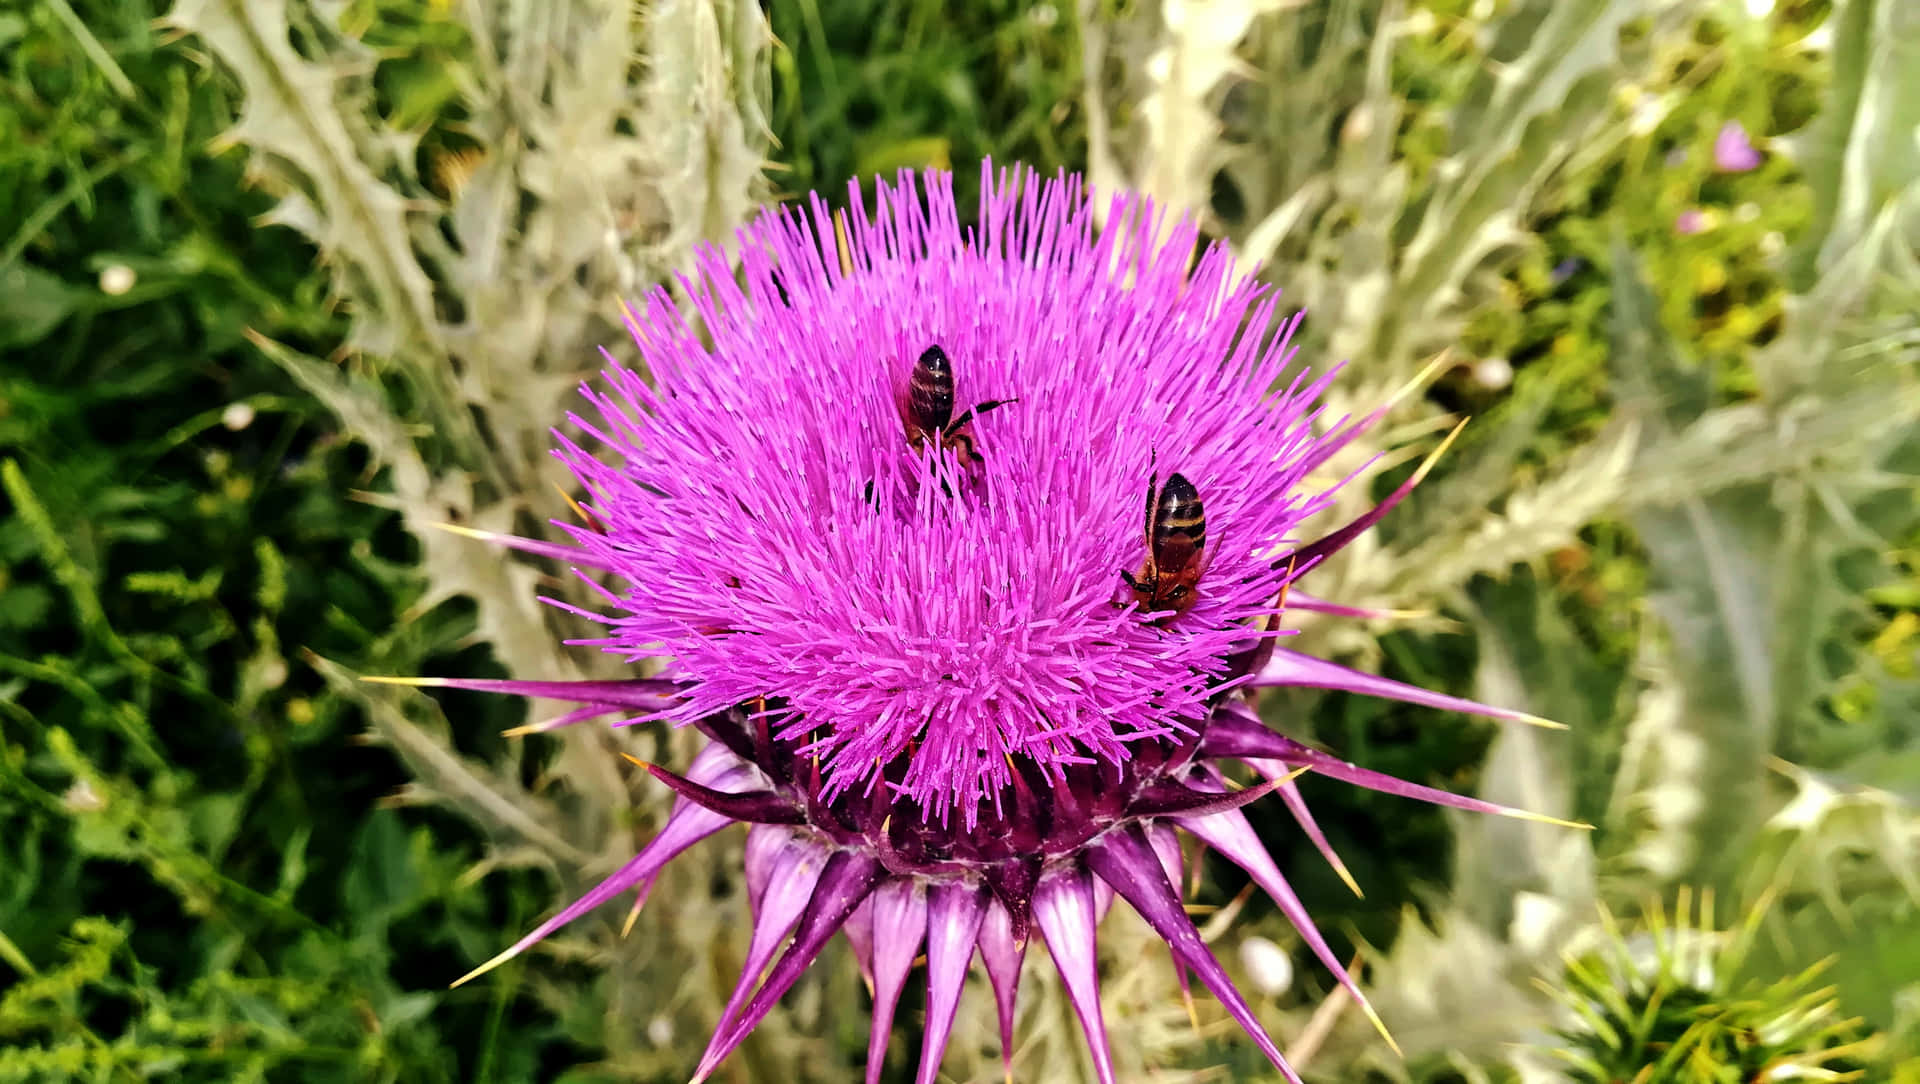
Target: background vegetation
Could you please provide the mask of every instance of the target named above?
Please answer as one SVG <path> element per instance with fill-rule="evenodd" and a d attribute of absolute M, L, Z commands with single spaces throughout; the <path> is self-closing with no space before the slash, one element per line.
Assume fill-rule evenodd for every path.
<path fill-rule="evenodd" d="M 674 760 L 685 738 L 651 733 L 506 741 L 521 707 L 476 697 L 388 696 L 351 681 L 352 672 L 566 677 L 600 664 L 560 648 L 538 572 L 427 527 L 435 520 L 533 532 L 560 513 L 544 433 L 614 330 L 615 306 L 770 200 L 909 165 L 1019 160 L 1143 189 L 1199 215 L 1309 309 L 1310 355 L 1352 359 L 1344 393 L 1368 404 L 1446 350 L 1439 377 L 1360 455 L 1389 450 L 1375 493 L 1460 413 L 1478 416 L 1459 452 L 1379 538 L 1318 575 L 1322 593 L 1436 616 L 1307 631 L 1320 651 L 1568 721 L 1568 735 L 1507 734 L 1430 713 L 1310 696 L 1276 704 L 1274 722 L 1392 773 L 1596 823 L 1592 837 L 1462 820 L 1329 784 L 1306 792 L 1368 895 L 1356 900 L 1274 813 L 1264 822 L 1310 907 L 1370 961 L 1368 984 L 1411 1058 L 1393 1062 L 1355 1019 L 1309 1024 L 1329 986 L 1303 956 L 1261 1006 L 1322 1079 L 1733 1080 L 1920 1080 L 1920 501 L 1920 318 L 1920 22 L 1902 1 L 1474 0 L 936 4 L 928 0 L 501 4 L 371 0 L 49 0 L 0 8 L 0 1063 L 0 1080 L 679 1080 L 692 1065 L 740 953 L 737 838 L 665 880 L 631 938 L 610 914 L 473 987 L 444 986 L 620 857 L 665 813 L 661 794 L 617 770 L 616 748 Z M 1213 1016 L 1191 1030 L 1162 959 L 1118 916 L 1108 927 L 1111 1010 L 1130 1019 L 1136 1076 L 1262 1078 Z M 851 967 L 824 967 L 729 1068 L 740 1079 L 845 1080 L 866 1025 Z M 1023 1077 L 1076 1080 L 1080 1039 L 1042 983 L 1023 1018 Z M 1296 942 L 1221 867 L 1201 890 L 1223 946 Z M 971 1015 L 947 1067 L 960 1080 L 999 1078 L 991 1020 Z M 1758 155 L 1750 169 L 1715 148 L 1736 121 Z"/>

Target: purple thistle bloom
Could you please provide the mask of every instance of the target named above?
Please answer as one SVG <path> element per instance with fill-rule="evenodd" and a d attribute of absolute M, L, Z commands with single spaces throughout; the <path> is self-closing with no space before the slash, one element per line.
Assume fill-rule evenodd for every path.
<path fill-rule="evenodd" d="M 917 1080 L 935 1079 L 971 959 L 978 954 L 995 995 L 1008 1059 L 1021 961 L 1038 929 L 1086 1032 L 1100 1080 L 1114 1080 L 1097 987 L 1095 928 L 1116 897 L 1136 909 L 1288 1078 L 1299 1080 L 1189 919 L 1180 894 L 1182 829 L 1243 867 L 1276 901 L 1317 957 L 1367 1006 L 1239 809 L 1276 789 L 1313 842 L 1352 884 L 1291 782 L 1301 770 L 1471 811 L 1531 815 L 1382 776 L 1295 742 L 1264 726 L 1252 705 L 1260 687 L 1305 685 L 1538 724 L 1540 719 L 1396 683 L 1278 647 L 1284 607 L 1374 617 L 1287 589 L 1405 498 L 1426 468 L 1353 523 L 1313 541 L 1299 527 L 1331 500 L 1309 477 L 1374 419 L 1327 419 L 1317 401 L 1329 379 L 1293 367 L 1293 318 L 1216 243 L 1194 259 L 1197 230 L 1183 222 L 1162 233 L 1162 213 L 1137 196 L 1116 196 L 1102 232 L 1081 182 L 985 169 L 978 228 L 962 230 L 947 173 L 903 174 L 838 223 L 822 202 L 767 214 L 740 234 L 738 275 L 718 249 L 704 252 L 679 301 L 661 289 L 629 321 L 650 377 L 612 365 L 558 452 L 591 496 L 589 527 L 566 526 L 574 546 L 487 535 L 504 544 L 614 576 L 594 644 L 626 660 L 663 664 L 652 680 L 565 682 L 429 679 L 410 682 L 567 700 L 582 707 L 527 733 L 601 717 L 691 725 L 710 740 L 683 775 L 644 765 L 680 798 L 662 831 L 623 868 L 465 979 L 492 968 L 620 893 L 640 893 L 679 852 L 735 822 L 749 823 L 745 876 L 755 919 L 744 972 L 693 1078 L 707 1080 L 839 931 L 847 934 L 874 997 L 866 1080 L 878 1079 L 893 1015 L 917 955 L 927 956 L 926 1032 Z M 1222 767 L 1236 760 L 1268 782 L 1238 790 Z"/>
<path fill-rule="evenodd" d="M 1716 138 L 1714 145 L 1714 162 L 1717 171 L 1727 173 L 1745 172 L 1757 168 L 1762 162 L 1761 152 L 1753 145 L 1743 125 L 1737 120 L 1730 120 L 1723 125 Z"/>

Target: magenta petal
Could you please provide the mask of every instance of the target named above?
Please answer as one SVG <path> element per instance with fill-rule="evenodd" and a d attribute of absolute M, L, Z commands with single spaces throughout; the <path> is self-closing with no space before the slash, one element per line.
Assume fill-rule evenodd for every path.
<path fill-rule="evenodd" d="M 1177 891 L 1167 880 L 1158 857 L 1137 826 L 1107 833 L 1087 849 L 1087 862 L 1092 871 L 1126 899 L 1209 989 L 1291 1084 L 1305 1084 L 1285 1059 L 1211 951 L 1207 948 L 1186 912 Z"/>
<path fill-rule="evenodd" d="M 692 1082 L 705 1081 L 724 1059 L 736 1049 L 798 979 L 851 914 L 885 876 L 877 861 L 852 851 L 834 851 L 827 860 L 813 894 L 799 918 L 794 939 L 740 1015 L 726 1031 L 725 1039 L 710 1047 L 697 1068 Z"/>
<path fill-rule="evenodd" d="M 996 899 L 989 905 L 980 930 L 977 948 L 995 996 L 1002 1046 L 1003 1064 L 1007 1077 L 1011 1080 L 1017 996 L 1026 945 L 1014 937 L 1012 919 L 1004 906 Z"/>
<path fill-rule="evenodd" d="M 1536 716 L 1437 693 L 1415 686 L 1372 675 L 1291 650 L 1276 649 L 1266 666 L 1251 678 L 1252 686 L 1287 686 L 1329 689 L 1400 701 L 1433 708 L 1537 725 L 1542 721 Z"/>
<path fill-rule="evenodd" d="M 930 890 L 927 929 L 928 991 L 922 1053 L 915 1084 L 934 1084 L 946 1048 L 964 984 L 965 975 L 976 945 L 990 895 L 983 886 L 953 881 L 937 883 Z M 879 931 L 876 915 L 876 952 Z"/>
<path fill-rule="evenodd" d="M 1178 819 L 1180 825 L 1244 869 L 1276 903 L 1317 957 L 1334 975 L 1372 1021 L 1378 1017 L 1357 984 L 1332 952 L 1303 904 L 1292 889 L 1241 811 L 1233 810 L 1208 816 Z"/>
<path fill-rule="evenodd" d="M 726 1033 L 739 1010 L 756 985 L 774 955 L 792 931 L 815 890 L 827 859 L 819 846 L 789 837 L 782 845 L 765 876 L 762 890 L 755 899 L 750 882 L 749 891 L 755 917 L 749 947 L 735 988 L 719 1018 L 710 1050 L 720 1035 Z M 750 859 L 754 840 L 749 836 Z"/>
<path fill-rule="evenodd" d="M 1042 934 L 1083 1029 L 1093 1059 L 1096 1076 L 1103 1084 L 1113 1084 L 1115 1078 L 1100 1000 L 1092 875 L 1076 866 L 1043 879 L 1034 897 L 1034 919 Z"/>
<path fill-rule="evenodd" d="M 872 922 L 873 966 L 873 1009 L 866 1063 L 866 1084 L 877 1084 L 885 1064 L 885 1054 L 896 1007 L 927 930 L 928 905 L 925 884 L 917 879 L 894 879 L 883 883 L 868 902 Z"/>

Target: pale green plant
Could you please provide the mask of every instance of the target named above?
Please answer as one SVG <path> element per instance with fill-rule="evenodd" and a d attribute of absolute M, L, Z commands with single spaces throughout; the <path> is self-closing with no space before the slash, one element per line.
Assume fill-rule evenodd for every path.
<path fill-rule="evenodd" d="M 196 39 L 240 81 L 245 108 L 226 138 L 250 151 L 257 180 L 282 194 L 269 222 L 301 231 L 318 246 L 352 326 L 340 359 L 318 360 L 262 338 L 256 342 L 371 450 L 383 493 L 418 543 L 424 588 L 416 613 L 462 597 L 475 606 L 475 635 L 511 673 L 563 680 L 596 660 L 563 647 L 543 605 L 541 573 L 480 540 L 439 528 L 543 535 L 545 520 L 563 513 L 549 436 L 580 380 L 598 367 L 598 347 L 620 343 L 620 304 L 687 265 L 697 242 L 724 242 L 761 200 L 771 39 L 759 6 L 740 0 L 568 0 L 531 4 L 468 0 L 403 9 L 323 0 L 179 0 L 166 21 Z M 425 696 L 377 694 L 330 661 L 312 660 L 330 680 L 365 700 L 375 739 L 393 748 L 417 777 L 398 800 L 446 806 L 487 831 L 493 852 L 481 870 L 530 865 L 551 868 L 565 897 L 624 861 L 669 808 L 666 791 L 623 783 L 616 748 L 675 762 L 658 731 L 581 728 L 557 739 L 557 753 L 536 765 L 521 746 L 489 764 L 458 751 L 455 731 Z M 635 937 L 618 939 L 619 914 L 576 927 L 544 957 L 595 961 L 604 977 L 594 986 L 536 975 L 530 985 L 564 1017 L 604 1016 L 595 1031 L 619 1070 L 644 1077 L 687 1064 L 739 950 L 725 909 L 685 902 L 706 894 L 701 878 L 686 869 L 662 881 Z M 459 45 L 440 74 L 452 83 L 439 112 L 404 117 L 378 106 L 379 36 L 392 20 L 423 20 Z M 545 584 L 546 593 L 578 591 L 578 584 Z M 378 643 L 363 663 L 379 666 Z"/>
<path fill-rule="evenodd" d="M 1341 600 L 1386 607 L 1433 600 L 1465 605 L 1481 638 L 1478 697 L 1564 719 L 1588 736 L 1502 733 L 1485 766 L 1481 796 L 1556 815 L 1601 819 L 1596 839 L 1510 822 L 1460 821 L 1453 890 L 1432 930 L 1410 921 L 1372 988 L 1409 1052 L 1499 1061 L 1508 1042 L 1553 1013 L 1531 981 L 1590 922 L 1594 907 L 1697 881 L 1727 886 L 1780 799 L 1767 782 L 1768 757 L 1806 749 L 1833 681 L 1822 664 L 1842 619 L 1862 603 L 1842 564 L 1876 559 L 1914 528 L 1905 475 L 1920 403 L 1916 366 L 1920 163 L 1913 161 L 1920 27 L 1900 4 L 1854 0 L 1831 15 L 1836 81 L 1821 120 L 1794 148 L 1814 183 L 1814 228 L 1788 257 L 1796 276 L 1783 334 L 1752 360 L 1755 394 L 1722 404 L 1702 363 L 1670 335 L 1629 251 L 1615 247 L 1612 328 L 1615 409 L 1607 426 L 1540 464 L 1523 408 L 1414 504 L 1383 542 L 1363 539 L 1321 572 Z M 1137 4 L 1117 18 L 1086 4 L 1092 169 L 1097 183 L 1141 185 L 1230 237 L 1307 311 L 1308 354 L 1346 361 L 1355 404 L 1419 380 L 1424 365 L 1446 352 L 1514 255 L 1540 243 L 1529 227 L 1567 176 L 1606 158 L 1675 103 L 1634 91 L 1669 37 L 1712 8 L 1743 26 L 1744 5 L 1514 2 L 1457 31 L 1481 65 L 1449 105 L 1445 152 L 1428 163 L 1396 156 L 1407 107 L 1393 82 L 1395 51 L 1436 24 L 1422 5 L 1329 3 Z M 1654 583 L 1634 682 L 1597 703 L 1587 688 L 1590 650 L 1529 576 L 1496 585 L 1606 518 L 1624 519 L 1646 548 Z M 1440 425 L 1412 403 L 1333 471 L 1404 461 L 1394 448 Z M 1357 1026 L 1329 1047 L 1328 1065 L 1376 1061 Z M 1329 646 L 1377 664 L 1375 643 L 1354 634 Z M 1353 514 L 1367 491 L 1356 484 L 1335 516 Z M 1220 193 L 1245 206 L 1227 216 Z"/>

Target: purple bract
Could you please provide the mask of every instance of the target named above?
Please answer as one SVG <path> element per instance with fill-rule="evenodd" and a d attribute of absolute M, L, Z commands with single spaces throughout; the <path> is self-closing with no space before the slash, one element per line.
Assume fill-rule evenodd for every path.
<path fill-rule="evenodd" d="M 976 229 L 961 228 L 948 174 L 905 174 L 837 222 L 822 202 L 768 214 L 740 234 L 736 264 L 708 249 L 677 297 L 660 289 L 629 322 L 649 375 L 611 366 L 558 452 L 589 494 L 590 525 L 568 527 L 573 546 L 499 537 L 499 542 L 611 576 L 597 646 L 634 663 L 660 663 L 654 678 L 590 682 L 439 680 L 416 682 L 569 700 L 583 707 L 537 730 L 607 715 L 696 726 L 710 741 L 683 776 L 647 765 L 680 799 L 663 831 L 625 867 L 482 968 L 484 972 L 619 893 L 640 892 L 683 849 L 735 822 L 749 823 L 746 877 L 756 921 L 743 975 L 694 1078 L 703 1081 L 763 1018 L 836 932 L 847 932 L 874 996 L 867 1080 L 878 1079 L 894 1009 L 916 956 L 927 955 L 927 1028 L 918 1080 L 934 1080 L 970 961 L 978 954 L 995 992 L 1008 1056 L 1021 960 L 1037 928 L 1083 1021 L 1101 1079 L 1113 1079 L 1099 1000 L 1094 930 L 1115 895 L 1134 907 L 1292 1081 L 1298 1079 L 1189 920 L 1179 894 L 1182 829 L 1248 870 L 1356 998 L 1360 996 L 1239 809 L 1276 789 L 1317 847 L 1346 876 L 1290 781 L 1301 770 L 1470 810 L 1523 813 L 1376 775 L 1267 729 L 1251 706 L 1261 686 L 1313 686 L 1532 723 L 1535 718 L 1412 688 L 1278 647 L 1282 607 L 1369 617 L 1289 588 L 1404 497 L 1425 469 L 1361 519 L 1315 541 L 1299 537 L 1302 522 L 1328 506 L 1330 483 L 1313 481 L 1332 455 L 1373 419 L 1326 419 L 1317 402 L 1327 381 L 1293 365 L 1291 330 L 1269 289 L 1237 273 L 1230 254 L 1133 196 L 1115 197 L 1100 230 L 1081 182 L 986 170 Z M 1223 768 L 1246 764 L 1267 783 L 1240 790 Z"/>

